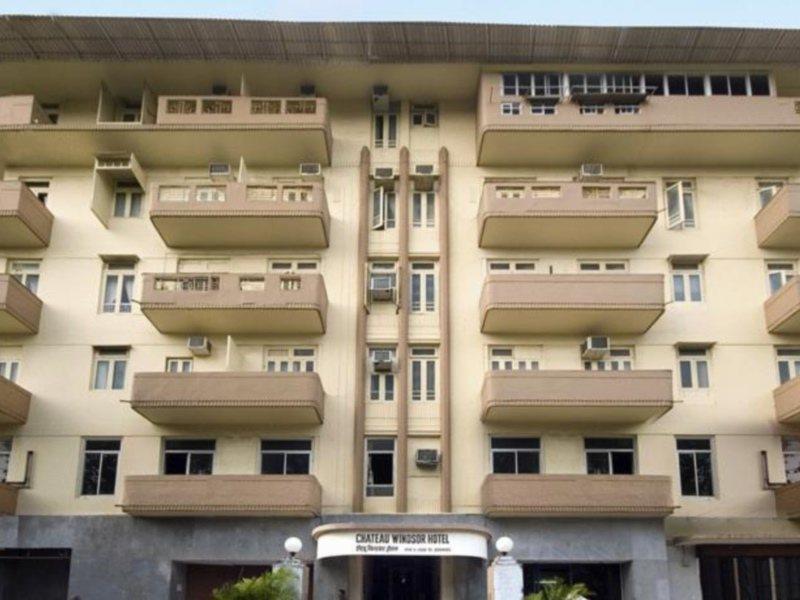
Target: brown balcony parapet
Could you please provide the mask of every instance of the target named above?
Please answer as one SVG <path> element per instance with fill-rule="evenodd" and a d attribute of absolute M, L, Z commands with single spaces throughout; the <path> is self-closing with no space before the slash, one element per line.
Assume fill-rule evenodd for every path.
<path fill-rule="evenodd" d="M 796 519 L 800 518 L 800 482 L 794 482 L 774 488 L 776 511 L 781 515 L 790 519 Z"/>
<path fill-rule="evenodd" d="M 0 423 L 13 424 L 23 424 L 27 421 L 32 394 L 20 386 L 4 377 L 0 376 Z"/>
<path fill-rule="evenodd" d="M 323 248 L 329 245 L 330 218 L 324 187 L 321 182 L 296 181 L 259 185 L 247 185 L 236 182 L 206 185 L 163 184 L 152 187 L 151 220 L 166 244 L 171 247 L 294 247 Z M 217 201 L 199 200 L 198 190 L 205 194 L 219 190 Z"/>
<path fill-rule="evenodd" d="M 791 424 L 795 424 L 800 423 L 800 377 L 795 377 L 782 384 L 773 391 L 773 395 L 777 420 L 782 423 Z"/>
<path fill-rule="evenodd" d="M 658 215 L 654 182 L 554 182 L 507 179 L 487 182 L 484 186 L 478 218 L 479 246 L 490 248 L 535 248 L 540 247 L 635 248 L 641 244 L 656 221 Z"/>
<path fill-rule="evenodd" d="M 12 516 L 16 514 L 19 487 L 5 482 L 0 482 L 0 515 Z"/>
<path fill-rule="evenodd" d="M 53 222 L 53 215 L 28 187 L 22 182 L 10 182 L 0 182 L 0 248 L 43 248 L 49 246 Z"/>
<path fill-rule="evenodd" d="M 781 249 L 800 248 L 800 184 L 788 184 L 781 188 L 776 194 L 755 216 L 755 225 L 758 244 L 760 248 Z"/>
<path fill-rule="evenodd" d="M 512 475 L 491 474 L 486 477 L 482 486 L 482 504 L 484 514 L 489 517 L 534 517 L 637 518 L 669 516 L 674 510 L 670 477 L 644 475 Z"/>
<path fill-rule="evenodd" d="M 800 333 L 800 280 L 794 279 L 786 283 L 782 288 L 772 295 L 765 301 L 764 306 L 767 330 L 771 333 L 777 334 Z"/>
<path fill-rule="evenodd" d="M 208 425 L 231 424 L 296 424 L 317 425 L 323 422 L 324 392 L 317 373 L 228 372 L 207 372 L 175 373 L 160 372 L 156 373 L 136 373 L 134 376 L 131 407 L 155 424 L 204 424 Z"/>
<path fill-rule="evenodd" d="M 543 371 L 527 370 L 523 371 L 490 371 L 485 374 L 482 392 L 483 407 L 482 418 L 485 422 L 561 422 L 568 423 L 585 422 L 636 423 L 662 415 L 672 407 L 672 373 L 668 370 L 592 371 L 580 370 L 557 370 Z"/>
<path fill-rule="evenodd" d="M 40 318 L 42 306 L 42 301 L 22 284 L 10 275 L 0 273 L 0 334 L 34 334 L 38 332 Z"/>
<path fill-rule="evenodd" d="M 480 298 L 481 331 L 485 333 L 512 333 L 571 334 L 587 335 L 599 332 L 607 334 L 642 334 L 664 313 L 664 280 L 662 275 L 623 274 L 543 274 L 487 275 Z"/>
<path fill-rule="evenodd" d="M 126 476 L 121 507 L 124 512 L 133 516 L 150 517 L 313 517 L 321 514 L 321 487 L 313 475 L 195 475 L 179 476 L 157 475 Z"/>

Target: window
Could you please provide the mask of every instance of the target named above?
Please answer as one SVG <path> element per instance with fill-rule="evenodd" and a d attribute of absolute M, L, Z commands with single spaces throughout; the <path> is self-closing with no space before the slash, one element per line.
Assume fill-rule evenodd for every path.
<path fill-rule="evenodd" d="M 505 102 L 500 104 L 501 112 L 502 115 L 520 115 L 520 102 Z"/>
<path fill-rule="evenodd" d="M 501 260 L 492 260 L 488 262 L 488 269 L 489 273 L 496 274 L 529 273 L 535 271 L 536 264 L 535 261 L 523 261 Z"/>
<path fill-rule="evenodd" d="M 579 270 L 583 272 L 588 272 L 592 271 L 599 272 L 627 272 L 627 263 L 624 261 L 579 261 Z"/>
<path fill-rule="evenodd" d="M 774 294 L 782 288 L 787 283 L 795 277 L 795 263 L 767 263 L 767 273 L 769 290 L 770 294 Z"/>
<path fill-rule="evenodd" d="M 415 104 L 411 106 L 411 122 L 412 126 L 427 127 L 438 127 L 438 106 L 434 104 Z"/>
<path fill-rule="evenodd" d="M 796 437 L 782 436 L 782 450 L 785 468 L 786 478 L 789 483 L 794 483 L 800 481 L 800 437 Z"/>
<path fill-rule="evenodd" d="M 11 437 L 4 437 L 0 439 L 0 482 L 5 482 L 7 479 L 13 442 Z"/>
<path fill-rule="evenodd" d="M 380 347 L 369 349 L 369 357 L 372 370 L 370 374 L 370 383 L 369 388 L 370 400 L 377 401 L 381 400 L 386 401 L 394 401 L 395 377 L 393 372 L 396 355 L 394 348 Z"/>
<path fill-rule="evenodd" d="M 557 73 L 503 73 L 502 78 L 503 96 L 561 96 L 561 75 Z"/>
<path fill-rule="evenodd" d="M 667 86 L 666 88 L 668 95 L 705 95 L 705 75 L 667 74 L 666 79 Z"/>
<path fill-rule="evenodd" d="M 436 286 L 435 281 L 436 277 L 435 268 L 435 264 L 431 262 L 415 262 L 411 264 L 411 312 L 432 312 L 436 310 Z"/>
<path fill-rule="evenodd" d="M 617 115 L 624 115 L 639 114 L 640 110 L 639 105 L 614 104 L 614 113 Z"/>
<path fill-rule="evenodd" d="M 93 380 L 92 389 L 99 390 L 109 389 L 118 390 L 125 388 L 125 378 L 127 362 L 129 353 L 127 348 L 95 348 L 94 353 L 94 359 Z"/>
<path fill-rule="evenodd" d="M 792 379 L 800 375 L 800 348 L 777 348 L 777 359 L 779 382 L 783 384 Z"/>
<path fill-rule="evenodd" d="M 135 218 L 141 216 L 141 210 L 143 193 L 140 187 L 128 185 L 118 185 L 115 192 L 114 217 L 123 218 Z"/>
<path fill-rule="evenodd" d="M 370 300 L 396 300 L 396 281 L 397 277 L 396 270 L 396 263 L 392 262 L 371 262 L 369 265 L 369 280 Z"/>
<path fill-rule="evenodd" d="M 679 349 L 679 367 L 681 388 L 686 389 L 704 389 L 709 388 L 709 374 L 708 349 Z"/>
<path fill-rule="evenodd" d="M 265 370 L 268 372 L 315 372 L 315 352 L 314 348 L 266 348 Z"/>
<path fill-rule="evenodd" d="M 105 270 L 102 309 L 102 313 L 130 313 L 132 308 L 132 299 L 135 274 L 135 263 L 127 262 L 113 262 L 105 264 Z"/>
<path fill-rule="evenodd" d="M 701 546 L 697 548 L 702 589 L 702 599 L 707 600 L 794 600 L 800 587 L 800 558 L 794 546 L 760 546 L 740 545 L 738 546 Z"/>
<path fill-rule="evenodd" d="M 535 102 L 531 102 L 530 109 L 532 115 L 552 115 L 556 113 L 556 109 L 555 105 L 549 103 L 537 102 L 533 101 Z"/>
<path fill-rule="evenodd" d="M 430 229 L 435 227 L 435 193 L 431 191 L 425 192 L 418 192 L 414 191 L 412 198 L 412 227 L 417 228 L 426 228 Z"/>
<path fill-rule="evenodd" d="M 195 198 L 197 202 L 205 203 L 226 202 L 226 188 L 223 186 L 197 186 L 196 191 Z"/>
<path fill-rule="evenodd" d="M 394 495 L 394 460 L 395 442 L 393 438 L 366 438 L 366 497 L 389 497 Z"/>
<path fill-rule="evenodd" d="M 50 121 L 50 124 L 57 124 L 59 120 L 60 112 L 60 108 L 59 104 L 55 103 L 42 103 L 40 106 Z"/>
<path fill-rule="evenodd" d="M 491 452 L 492 472 L 496 474 L 535 474 L 540 472 L 540 442 L 539 438 L 503 437 L 492 437 L 491 442 Z"/>
<path fill-rule="evenodd" d="M 308 259 L 293 260 L 285 259 L 273 260 L 269 261 L 269 272 L 289 274 L 290 273 L 302 273 L 317 272 L 319 269 L 319 264 L 318 260 Z"/>
<path fill-rule="evenodd" d="M 48 201 L 50 182 L 46 180 L 30 180 L 24 179 L 23 182 L 34 195 L 44 204 Z"/>
<path fill-rule="evenodd" d="M 682 496 L 714 496 L 713 476 L 711 438 L 678 438 L 676 441 L 678 454 L 681 489 Z"/>
<path fill-rule="evenodd" d="M 411 352 L 411 397 L 412 401 L 435 401 L 437 398 L 437 352 L 436 348 L 430 347 L 412 347 Z"/>
<path fill-rule="evenodd" d="M 199 439 L 165 439 L 163 465 L 164 475 L 203 475 L 212 474 L 215 448 L 215 440 Z"/>
<path fill-rule="evenodd" d="M 310 474 L 311 452 L 311 440 L 261 440 L 261 474 L 272 475 L 285 475 Z"/>
<path fill-rule="evenodd" d="M 30 291 L 34 294 L 37 294 L 40 277 L 39 271 L 40 267 L 40 262 L 36 261 L 11 261 L 9 267 L 9 274 L 11 275 L 22 284 Z"/>
<path fill-rule="evenodd" d="M 15 382 L 17 379 L 19 371 L 19 361 L 12 359 L 6 359 L 0 358 L 0 377 L 6 378 L 10 381 Z"/>
<path fill-rule="evenodd" d="M 632 348 L 620 347 L 615 347 L 611 346 L 607 358 L 596 360 L 584 361 L 584 369 L 591 371 L 604 371 L 608 370 L 612 371 L 631 370 L 633 362 L 633 352 Z"/>
<path fill-rule="evenodd" d="M 193 358 L 187 358 L 177 357 L 175 358 L 167 358 L 166 360 L 165 371 L 171 373 L 191 373 L 193 369 Z"/>
<path fill-rule="evenodd" d="M 377 186 L 373 192 L 372 215 L 372 230 L 383 230 L 394 229 L 396 225 L 396 195 L 395 191 L 383 186 Z"/>
<path fill-rule="evenodd" d="M 783 187 L 786 183 L 781 180 L 757 180 L 758 194 L 760 205 L 762 207 L 766 206 Z"/>
<path fill-rule="evenodd" d="M 118 462 L 121 443 L 119 439 L 112 439 L 96 440 L 88 439 L 84 441 L 83 465 L 81 495 L 113 495 L 115 491 L 115 485 L 117 476 Z"/>
<path fill-rule="evenodd" d="M 587 473 L 591 475 L 595 474 L 630 475 L 634 473 L 634 440 L 630 438 L 585 438 L 584 443 L 586 455 Z"/>
<path fill-rule="evenodd" d="M 374 115 L 374 144 L 375 148 L 395 148 L 397 144 L 397 134 L 398 116 L 397 112 L 390 112 L 386 113 L 378 113 Z"/>
<path fill-rule="evenodd" d="M 604 105 L 580 105 L 579 112 L 583 115 L 602 115 L 604 112 Z"/>
<path fill-rule="evenodd" d="M 493 371 L 508 370 L 538 370 L 539 366 L 540 347 L 521 347 L 523 346 L 509 347 L 497 346 L 489 348 L 489 369 Z"/>
<path fill-rule="evenodd" d="M 694 193 L 694 186 L 692 181 L 684 180 L 678 181 L 669 181 L 665 183 L 665 191 L 667 203 L 668 225 L 668 229 L 694 228 L 696 225 L 695 216 Z"/>
<path fill-rule="evenodd" d="M 685 264 L 672 264 L 672 273 L 673 301 L 678 302 L 702 302 L 702 282 L 700 266 L 698 263 L 687 263 Z"/>

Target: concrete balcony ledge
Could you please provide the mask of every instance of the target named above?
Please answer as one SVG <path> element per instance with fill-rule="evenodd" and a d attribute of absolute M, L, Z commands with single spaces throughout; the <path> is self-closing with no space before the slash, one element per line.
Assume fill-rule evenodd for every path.
<path fill-rule="evenodd" d="M 34 334 L 38 332 L 42 306 L 42 301 L 22 284 L 10 275 L 0 273 L 0 334 L 17 335 Z"/>
<path fill-rule="evenodd" d="M 4 377 L 0 376 L 0 423 L 11 424 L 23 424 L 27 421 L 32 394 L 20 386 Z"/>
<path fill-rule="evenodd" d="M 49 246 L 54 216 L 23 182 L 0 182 L 0 248 L 43 248 Z"/>
<path fill-rule="evenodd" d="M 780 515 L 790 519 L 796 519 L 800 518 L 800 481 L 794 483 L 790 483 L 774 488 L 774 493 L 776 510 Z"/>
<path fill-rule="evenodd" d="M 656 221 L 658 215 L 654 182 L 544 182 L 536 180 L 504 180 L 487 182 L 484 186 L 478 218 L 479 246 L 487 248 L 634 248 L 640 246 Z"/>
<path fill-rule="evenodd" d="M 660 416 L 673 407 L 672 372 L 667 370 L 598 371 L 571 370 L 547 371 L 490 371 L 485 374 L 482 390 L 483 409 L 482 421 L 492 423 L 558 422 L 563 423 L 636 423 Z"/>
<path fill-rule="evenodd" d="M 199 475 L 177 476 L 155 475 L 126 476 L 121 509 L 129 515 L 143 517 L 313 517 L 321 514 L 321 486 L 313 475 Z"/>
<path fill-rule="evenodd" d="M 770 333 L 779 334 L 787 334 L 800 333 L 800 280 L 792 279 L 779 290 L 768 298 L 764 304 L 765 316 L 767 329 Z"/>
<path fill-rule="evenodd" d="M 481 489 L 483 512 L 488 517 L 566 517 L 589 518 L 644 518 L 665 517 L 672 513 L 675 507 L 673 503 L 671 479 L 667 476 L 635 475 L 509 475 L 491 474 L 486 477 Z"/>
<path fill-rule="evenodd" d="M 0 515 L 9 516 L 16 515 L 19 487 L 14 485 L 3 482 L 0 482 Z"/>
<path fill-rule="evenodd" d="M 205 425 L 241 425 L 255 424 L 320 425 L 324 420 L 324 393 L 318 373 L 218 372 L 160 373 L 138 373 L 134 374 L 131 408 L 152 422 L 158 424 Z"/>
<path fill-rule="evenodd" d="M 664 312 L 664 275 L 624 274 L 490 275 L 486 278 L 480 299 L 481 331 L 485 333 L 580 335 L 597 334 L 640 334 L 646 332 Z"/>
<path fill-rule="evenodd" d="M 800 248 L 800 184 L 787 184 L 756 214 L 755 219 L 756 234 L 759 247 L 773 249 L 793 249 Z"/>
<path fill-rule="evenodd" d="M 795 377 L 776 388 L 773 392 L 776 416 L 778 421 L 785 424 L 796 424 L 800 423 L 800 377 Z"/>
<path fill-rule="evenodd" d="M 267 185 L 249 185 L 233 182 L 221 185 L 157 185 L 152 188 L 150 218 L 166 245 L 177 248 L 198 247 L 222 248 L 279 247 L 325 248 L 329 246 L 330 217 L 323 184 L 319 182 L 298 182 Z M 197 201 L 198 187 L 220 187 L 224 189 L 224 201 Z"/>
<path fill-rule="evenodd" d="M 320 334 L 325 333 L 328 303 L 324 281 L 320 273 L 292 274 L 183 273 L 179 274 L 144 274 L 141 307 L 143 313 L 161 333 L 198 334 Z"/>

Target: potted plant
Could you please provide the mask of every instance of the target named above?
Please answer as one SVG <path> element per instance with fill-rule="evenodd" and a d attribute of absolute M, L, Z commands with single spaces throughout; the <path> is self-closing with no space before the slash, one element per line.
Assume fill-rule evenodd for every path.
<path fill-rule="evenodd" d="M 250 578 L 244 578 L 236 582 L 226 584 L 214 590 L 212 594 L 213 600 L 299 600 L 295 584 L 295 574 L 290 570 L 282 568 L 271 572 L 266 572 L 261 576 Z"/>
<path fill-rule="evenodd" d="M 556 579 L 540 582 L 542 589 L 538 592 L 526 596 L 524 600 L 586 600 L 592 594 L 586 585 L 582 583 L 567 584 L 561 578 L 554 578 Z"/>

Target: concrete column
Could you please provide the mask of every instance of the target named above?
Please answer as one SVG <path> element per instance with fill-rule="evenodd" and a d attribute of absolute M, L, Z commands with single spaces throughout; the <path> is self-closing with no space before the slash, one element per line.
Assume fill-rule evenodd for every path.
<path fill-rule="evenodd" d="M 634 559 L 624 571 L 623 600 L 671 600 L 668 566 L 665 560 L 654 560 Z"/>
<path fill-rule="evenodd" d="M 273 565 L 273 572 L 282 569 L 287 570 L 293 573 L 295 577 L 294 584 L 298 600 L 307 600 L 309 596 L 309 569 L 303 562 L 295 558 L 288 558 Z"/>
<path fill-rule="evenodd" d="M 513 557 L 506 555 L 502 555 L 495 558 L 488 570 L 488 577 L 487 584 L 489 600 L 522 600 L 523 596 L 523 572 L 522 567 Z"/>

